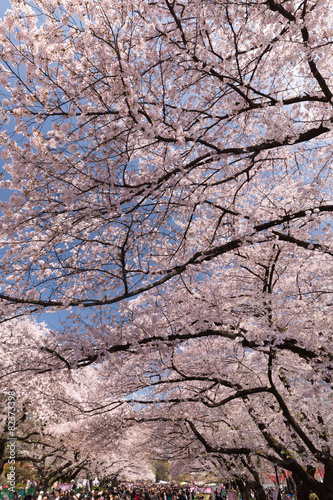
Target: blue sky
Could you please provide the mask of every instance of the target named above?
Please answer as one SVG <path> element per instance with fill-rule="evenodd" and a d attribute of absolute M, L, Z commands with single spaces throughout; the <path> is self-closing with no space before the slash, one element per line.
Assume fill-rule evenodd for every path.
<path fill-rule="evenodd" d="M 0 17 L 3 17 L 4 12 L 9 8 L 10 8 L 10 4 L 11 5 L 9 0 L 1 0 L 0 5 Z"/>

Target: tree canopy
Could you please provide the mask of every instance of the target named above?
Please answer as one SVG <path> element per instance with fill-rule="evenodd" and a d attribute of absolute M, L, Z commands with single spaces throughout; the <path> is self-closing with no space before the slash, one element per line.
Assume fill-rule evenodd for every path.
<path fill-rule="evenodd" d="M 39 380 L 51 414 L 56 401 L 69 408 L 56 418 L 60 426 L 83 414 L 98 436 L 104 424 L 126 434 L 131 424 L 157 436 L 155 458 L 204 460 L 244 481 L 246 471 L 257 485 L 262 464 L 278 465 L 290 471 L 322 500 L 332 498 L 333 465 L 331 407 L 332 367 L 332 96 L 332 6 L 329 0 L 206 1 L 12 0 L 12 8 L 0 23 L 1 144 L 4 167 L 0 188 L 13 191 L 8 202 L 1 202 L 0 303 L 4 352 L 12 352 L 1 360 L 1 376 L 9 388 L 14 372 L 27 392 L 26 370 Z M 66 311 L 63 327 L 51 333 L 21 317 L 45 311 Z M 324 484 L 312 476 L 318 465 L 325 467 Z"/>

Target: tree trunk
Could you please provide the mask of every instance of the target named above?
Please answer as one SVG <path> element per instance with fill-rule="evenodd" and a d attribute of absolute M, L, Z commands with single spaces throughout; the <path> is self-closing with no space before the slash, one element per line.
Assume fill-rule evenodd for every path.
<path fill-rule="evenodd" d="M 309 496 L 311 492 L 308 485 L 297 477 L 295 474 L 293 477 L 295 483 L 296 489 L 296 500 L 309 500 Z"/>
<path fill-rule="evenodd" d="M 49 486 L 48 481 L 48 479 L 44 473 L 40 473 L 40 490 L 43 490 L 45 492 Z"/>
<path fill-rule="evenodd" d="M 323 489 L 321 494 L 320 495 L 320 500 L 333 500 L 333 460 L 328 463 L 325 464 L 325 469 L 324 480 L 322 485 Z"/>
<path fill-rule="evenodd" d="M 295 482 L 292 477 L 288 477 L 287 479 L 286 477 L 287 488 L 288 492 L 293 494 L 296 490 L 296 487 Z"/>
<path fill-rule="evenodd" d="M 259 480 L 249 483 L 251 488 L 254 492 L 256 500 L 268 500 L 267 497 L 266 493 L 264 489 Z"/>
<path fill-rule="evenodd" d="M 242 500 L 252 500 L 251 497 L 250 488 L 248 484 L 239 479 L 237 479 L 236 482 L 236 484 L 240 492 Z"/>
<path fill-rule="evenodd" d="M 259 474 L 258 473 L 255 468 L 256 467 L 253 467 L 248 464 L 247 466 L 249 471 L 250 471 L 254 479 L 253 481 L 249 482 L 250 486 L 253 491 L 255 495 L 256 500 L 268 500 L 266 493 L 261 483 Z"/>

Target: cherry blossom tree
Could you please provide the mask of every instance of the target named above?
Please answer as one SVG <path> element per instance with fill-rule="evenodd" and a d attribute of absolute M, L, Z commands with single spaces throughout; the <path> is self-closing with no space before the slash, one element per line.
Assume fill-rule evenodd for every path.
<path fill-rule="evenodd" d="M 114 472 L 114 466 L 124 474 L 123 466 L 133 467 L 144 450 L 156 450 L 152 455 L 146 452 L 145 461 L 155 455 L 169 453 L 174 459 L 187 461 L 191 457 L 203 465 L 221 463 L 219 471 L 234 478 L 240 486 L 244 482 L 257 490 L 257 498 L 265 498 L 260 487 L 259 473 L 270 463 L 293 472 L 296 483 L 298 478 L 322 498 L 328 498 L 326 490 L 330 488 L 331 438 L 330 384 L 323 379 L 321 371 L 315 369 L 318 359 L 313 360 L 310 349 L 298 347 L 295 352 L 284 345 L 280 348 L 271 341 L 253 347 L 243 346 L 244 337 L 230 338 L 217 329 L 210 334 L 210 338 L 186 339 L 177 346 L 161 344 L 156 350 L 139 349 L 126 355 L 114 353 L 110 359 L 78 370 L 48 370 L 41 373 L 39 367 L 29 389 L 20 372 L 18 387 L 26 386 L 26 393 L 30 394 L 38 376 L 39 386 L 33 396 L 43 417 L 48 421 L 49 435 L 65 438 L 69 434 L 72 446 L 77 446 L 81 454 L 93 452 L 95 469 Z M 132 424 L 150 426 L 145 442 L 139 441 L 136 448 L 138 430 Z M 325 480 L 323 484 L 313 478 L 315 467 L 325 465 Z M 175 311 L 175 321 L 184 322 L 185 315 Z M 148 320 L 141 322 L 142 328 L 149 328 Z M 155 328 L 164 325 L 165 316 L 160 326 L 154 319 Z M 127 436 L 134 436 L 134 445 Z M 109 445 L 113 453 L 107 452 Z"/>
<path fill-rule="evenodd" d="M 117 404 L 134 404 L 132 419 L 152 422 L 181 421 L 177 438 L 190 426 L 190 441 L 195 436 L 207 452 L 224 457 L 253 455 L 292 472 L 295 478 L 326 499 L 331 487 L 330 482 L 332 421 L 330 409 L 331 375 L 331 349 L 330 318 L 324 313 L 330 305 L 324 297 L 329 296 L 330 277 L 319 273 L 315 255 L 310 264 L 306 253 L 294 262 L 275 244 L 269 247 L 265 258 L 254 249 L 253 253 L 238 253 L 233 260 L 239 259 L 242 264 L 215 271 L 216 286 L 203 281 L 203 276 L 197 283 L 193 280 L 187 284 L 190 295 L 186 300 L 186 282 L 177 295 L 174 289 L 143 301 L 132 301 L 127 311 L 129 320 L 121 326 L 135 331 L 136 343 L 119 345 L 119 359 L 116 348 L 105 349 L 103 359 L 111 361 L 118 368 L 100 375 L 104 382 L 108 374 L 113 373 L 107 390 L 111 397 L 103 396 L 103 409 L 110 409 Z M 323 484 L 313 478 L 315 468 L 324 465 L 326 472 Z M 139 417 L 138 404 L 150 408 L 147 416 Z M 143 391 L 144 397 L 123 398 L 134 391 Z M 202 432 L 208 426 L 213 429 L 207 438 Z M 244 476 L 246 465 L 240 462 L 240 471 Z M 181 450 L 187 450 L 189 446 L 180 441 Z M 235 296 L 235 289 L 242 289 L 243 294 Z M 262 461 L 258 469 L 252 468 L 258 477 Z M 167 427 L 167 442 L 172 431 Z M 177 348 L 172 344 L 178 339 Z M 155 352 L 150 348 L 155 343 Z M 195 422 L 199 417 L 199 428 Z"/>
<path fill-rule="evenodd" d="M 150 430 L 122 424 L 122 418 L 126 418 L 126 411 L 116 412 L 122 405 L 116 402 L 105 409 L 107 387 L 103 389 L 103 379 L 105 372 L 99 367 L 86 367 L 85 372 L 59 369 L 59 362 L 63 364 L 58 354 L 54 357 L 56 340 L 53 333 L 29 318 L 12 320 L 1 325 L 1 359 L 0 370 L 2 383 L 1 412 L 3 419 L 3 427 L 0 437 L 1 467 L 9 460 L 7 447 L 10 436 L 14 435 L 16 442 L 15 462 L 21 461 L 33 464 L 41 484 L 45 488 L 56 481 L 68 482 L 83 471 L 91 478 L 97 476 L 101 479 L 110 480 L 135 477 L 154 479 L 150 465 L 152 457 L 149 451 Z M 10 434 L 6 393 L 15 394 L 15 404 L 13 408 L 14 430 Z M 108 375 L 112 372 L 109 366 Z"/>
<path fill-rule="evenodd" d="M 15 0 L 1 24 L 1 81 L 3 88 L 2 121 L 16 121 L 15 136 L 1 132 L 7 174 L 1 187 L 15 190 L 9 203 L 2 203 L 2 304 L 4 317 L 47 308 L 108 306 L 163 285 L 172 286 L 192 269 L 198 274 L 206 263 L 253 243 L 259 247 L 274 238 L 294 249 L 302 248 L 320 253 L 324 259 L 331 254 L 324 228 L 331 210 L 330 189 L 331 82 L 318 58 L 330 65 L 330 2 L 261 3 L 237 2 L 139 2 L 60 2 Z"/>
<path fill-rule="evenodd" d="M 7 403 L 5 394 L 1 399 L 1 411 L 0 454 L 0 466 L 9 484 L 11 484 L 8 478 L 14 472 L 14 485 L 19 479 L 20 471 L 17 467 L 21 464 L 26 467 L 33 467 L 33 473 L 42 488 L 47 488 L 56 481 L 72 480 L 82 471 L 90 471 L 92 459 L 88 454 L 84 455 L 81 447 L 77 448 L 65 434 L 58 438 L 53 434 L 48 433 L 46 429 L 46 421 L 40 417 L 38 410 L 38 399 L 29 405 L 26 400 L 22 405 L 22 391 L 16 393 L 15 411 L 8 413 Z M 13 414 L 15 415 L 15 431 L 11 431 L 10 419 Z M 14 453 L 12 446 L 15 442 Z M 29 399 L 34 399 L 32 394 Z M 11 440 L 14 435 L 15 441 Z"/>
<path fill-rule="evenodd" d="M 14 191 L 9 201 L 1 203 L 0 305 L 5 344 L 14 354 L 1 363 L 5 384 L 15 372 L 27 389 L 23 376 L 26 370 L 40 380 L 38 391 L 45 399 L 44 414 L 51 426 L 53 409 L 59 401 L 70 408 L 66 421 L 73 421 L 72 411 L 95 416 L 86 420 L 99 435 L 103 426 L 103 413 L 114 415 L 107 428 L 126 429 L 130 422 L 164 421 L 168 412 L 196 443 L 199 452 L 238 461 L 239 473 L 251 466 L 247 454 L 289 469 L 323 499 L 331 499 L 333 467 L 329 402 L 332 379 L 332 342 L 330 316 L 332 308 L 332 170 L 331 166 L 332 114 L 331 38 L 332 6 L 328 0 L 278 1 L 139 1 L 12 0 L 12 8 L 0 23 L 1 140 L 5 165 L 0 188 Z M 16 318 L 43 311 L 68 311 L 62 331 L 50 333 L 22 323 Z M 323 485 L 312 477 L 310 468 L 323 463 L 326 473 Z M 60 388 L 55 395 L 54 380 Z"/>
<path fill-rule="evenodd" d="M 273 472 L 274 465 L 292 472 L 297 485 L 302 486 L 298 491 L 298 499 L 305 484 L 322 498 L 330 494 L 330 434 L 331 424 L 329 387 L 319 389 L 313 381 L 308 379 L 309 367 L 297 361 L 296 357 L 280 353 L 274 356 L 265 354 L 234 353 L 232 346 L 217 342 L 213 343 L 214 351 L 219 355 L 210 354 L 210 366 L 205 370 L 207 363 L 207 351 L 212 348 L 212 341 L 209 346 L 201 343 L 195 351 L 192 346 L 187 353 L 187 362 L 178 354 L 173 358 L 174 376 L 160 377 L 161 369 L 154 376 L 159 389 L 154 399 L 151 384 L 149 396 L 137 398 L 132 402 L 149 408 L 139 418 L 137 407 L 133 413 L 132 420 L 157 424 L 160 431 L 154 433 L 165 445 L 171 456 L 187 461 L 192 455 L 192 460 L 204 457 L 221 460 L 224 465 L 231 461 L 229 476 L 247 482 L 247 476 L 251 473 L 252 481 L 260 487 L 259 475 L 265 470 Z M 325 463 L 325 479 L 323 484 L 313 477 L 317 466 L 321 468 Z M 221 359 L 230 366 L 223 370 L 219 365 Z M 221 355 L 221 351 L 229 353 L 225 361 Z M 263 368 L 267 355 L 267 373 Z M 226 474 L 228 468 L 219 467 Z M 162 363 L 167 366 L 165 355 Z"/>

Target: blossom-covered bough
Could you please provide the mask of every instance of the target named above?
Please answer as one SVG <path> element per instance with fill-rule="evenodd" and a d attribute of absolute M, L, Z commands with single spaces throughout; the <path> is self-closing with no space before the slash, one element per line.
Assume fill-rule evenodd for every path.
<path fill-rule="evenodd" d="M 80 306 L 87 307 L 112 304 L 169 282 L 193 268 L 200 272 L 201 264 L 252 244 L 259 245 L 273 239 L 290 244 L 287 248 L 305 247 L 330 255 L 325 234 L 320 230 L 332 208 L 329 197 L 331 102 L 329 73 L 325 74 L 330 55 L 329 7 L 301 1 L 296 10 L 270 2 L 254 6 L 242 1 L 238 4 L 201 2 L 172 3 L 90 2 L 35 2 L 16 1 L 1 25 L 1 79 L 4 90 L 2 120 L 16 120 L 16 135 L 11 139 L 4 130 L 2 136 L 9 177 L 2 186 L 16 191 L 8 204 L 3 204 L 3 269 L 7 278 L 1 295 L 4 309 L 8 303 L 21 309 Z M 325 58 L 325 68 L 319 63 Z"/>
<path fill-rule="evenodd" d="M 332 267 L 332 78 L 331 74 L 332 6 L 328 0 L 247 2 L 216 1 L 88 1 L 12 0 L 12 7 L 0 24 L 0 83 L 2 87 L 1 136 L 5 165 L 1 188 L 14 190 L 9 202 L 1 202 L 1 232 L 0 293 L 2 322 L 36 312 L 69 310 L 63 331 L 42 337 L 34 348 L 34 335 L 24 337 L 34 350 L 23 367 L 48 380 L 64 373 L 98 373 L 110 385 L 108 393 L 101 391 L 106 409 L 130 406 L 132 392 L 146 390 L 145 415 L 142 419 L 163 419 L 163 405 L 183 406 L 196 417 L 208 413 L 206 425 L 223 409 L 235 405 L 236 413 L 261 443 L 255 454 L 289 469 L 324 499 L 330 498 L 329 472 L 322 485 L 303 469 L 319 464 L 332 471 L 331 422 L 328 412 L 332 367 L 331 353 Z M 201 446 L 221 450 L 224 445 L 202 434 L 199 426 L 187 416 L 187 431 L 202 436 Z M 229 422 L 239 432 L 238 441 L 225 443 L 224 449 L 254 450 L 239 426 Z M 16 357 L 3 366 L 2 376 L 24 369 Z M 93 405 L 84 408 L 80 399 L 80 411 L 93 411 Z M 140 418 L 129 410 L 128 421 Z M 199 392 L 193 396 L 192 382 Z M 242 356 L 246 367 L 240 370 Z"/>

